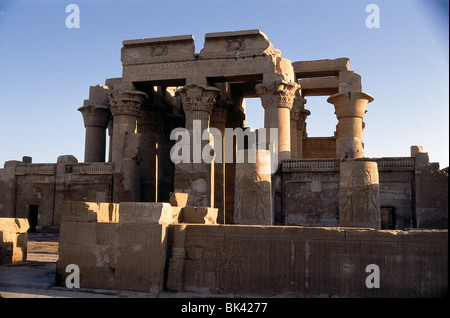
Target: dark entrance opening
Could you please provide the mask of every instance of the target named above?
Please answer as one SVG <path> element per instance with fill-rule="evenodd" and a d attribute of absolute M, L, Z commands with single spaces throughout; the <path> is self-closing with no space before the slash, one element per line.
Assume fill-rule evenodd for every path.
<path fill-rule="evenodd" d="M 395 207 L 382 207 L 380 208 L 381 220 L 381 229 L 396 229 Z"/>
<path fill-rule="evenodd" d="M 28 232 L 36 232 L 36 228 L 38 220 L 38 205 L 29 205 L 28 216 L 29 228 Z"/>

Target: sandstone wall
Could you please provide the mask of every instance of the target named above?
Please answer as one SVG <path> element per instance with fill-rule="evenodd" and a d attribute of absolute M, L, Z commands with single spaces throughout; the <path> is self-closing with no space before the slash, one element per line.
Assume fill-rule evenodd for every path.
<path fill-rule="evenodd" d="M 281 295 L 313 297 L 441 297 L 447 292 L 448 234 L 447 230 L 382 231 L 363 229 L 222 225 L 179 225 L 172 225 L 175 237 L 172 256 L 169 261 L 168 287 L 176 290 L 246 295 Z M 379 267 L 380 277 L 380 288 L 368 288 L 365 282 L 371 271 L 365 272 L 368 264 L 375 264 Z"/>
<path fill-rule="evenodd" d="M 417 228 L 438 229 L 448 228 L 448 175 L 440 170 L 437 164 L 429 163 L 427 153 L 420 153 L 414 157 L 370 158 L 378 163 L 380 205 L 382 209 L 391 209 L 394 214 L 393 229 Z M 309 226 L 338 226 L 339 208 L 339 201 L 340 161 L 336 159 L 301 159 L 285 161 L 282 165 L 283 202 L 282 215 L 282 224 Z"/>
<path fill-rule="evenodd" d="M 74 264 L 80 268 L 80 288 L 91 288 L 125 290 L 156 293 L 163 290 L 164 284 L 169 236 L 168 231 L 169 225 L 178 221 L 215 224 L 217 217 L 217 209 L 198 207 L 173 207 L 168 203 L 133 202 L 115 203 L 103 203 L 66 201 L 63 206 L 61 222 L 59 249 L 59 257 L 56 270 L 56 283 L 65 287 L 65 281 L 70 272 L 66 272 L 67 265 Z"/>
<path fill-rule="evenodd" d="M 166 290 L 262 296 L 327 297 L 441 297 L 447 292 L 448 230 L 379 230 L 356 228 L 283 226 L 216 225 L 217 209 L 199 208 L 189 208 L 183 217 L 184 208 L 173 207 L 166 203 L 108 203 L 66 202 L 63 210 L 56 278 L 57 283 L 64 286 L 68 274 L 65 270 L 69 264 L 78 264 L 80 271 L 80 288 L 115 289 L 157 293 Z M 372 272 L 366 272 L 366 267 L 373 263 L 379 267 L 379 288 L 368 288 L 365 281 Z M 177 223 L 182 220 L 195 223 Z"/>
<path fill-rule="evenodd" d="M 163 289 L 164 269 L 166 260 L 167 240 L 167 221 L 171 220 L 173 211 L 169 203 L 121 203 L 119 216 L 119 204 L 109 203 L 65 202 L 62 217 L 62 222 L 60 232 L 59 255 L 56 272 L 56 283 L 65 286 L 65 280 L 69 274 L 65 270 L 70 263 L 78 265 L 80 272 L 80 287 L 85 288 L 118 289 L 146 292 L 157 292 Z"/>
<path fill-rule="evenodd" d="M 303 139 L 303 145 L 302 158 L 336 158 L 336 137 L 308 137 Z"/>
<path fill-rule="evenodd" d="M 63 200 L 105 202 L 111 201 L 112 181 L 112 163 L 89 163 L 61 162 L 54 164 L 34 164 L 12 161 L 6 163 L 4 169 L 0 169 L 0 212 L 0 216 L 7 217 L 29 218 L 30 206 L 35 207 L 38 214 L 37 219 L 37 231 L 59 231 Z"/>

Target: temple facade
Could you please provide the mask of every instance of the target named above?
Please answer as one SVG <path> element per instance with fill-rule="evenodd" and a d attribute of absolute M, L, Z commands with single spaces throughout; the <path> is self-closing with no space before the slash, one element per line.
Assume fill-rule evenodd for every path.
<path fill-rule="evenodd" d="M 175 193 L 186 194 L 186 206 L 217 209 L 217 223 L 222 224 L 368 227 L 378 229 L 448 229 L 448 174 L 440 169 L 438 163 L 429 163 L 428 154 L 419 146 L 411 146 L 411 157 L 367 158 L 364 154 L 363 132 L 365 127 L 364 116 L 374 98 L 362 90 L 361 76 L 350 69 L 349 58 L 291 62 L 275 49 L 265 34 L 257 30 L 205 34 L 204 46 L 198 54 L 194 50 L 194 38 L 190 35 L 124 41 L 121 53 L 123 77 L 106 79 L 104 85 L 90 86 L 88 97 L 79 108 L 85 127 L 85 153 L 83 162 L 70 155 L 59 156 L 56 163 L 34 164 L 29 156 L 20 161 L 7 161 L 0 171 L 0 217 L 28 218 L 32 231 L 60 231 L 62 206 L 65 201 L 118 203 L 127 202 L 168 202 Z M 306 108 L 309 96 L 328 96 L 328 101 L 334 108 L 337 120 L 334 136 L 307 137 L 307 117 L 316 110 Z M 264 127 L 255 131 L 246 128 L 246 98 L 260 98 L 264 117 Z M 187 160 L 173 161 L 174 151 L 182 132 L 189 136 Z M 197 150 L 216 154 L 211 161 L 196 160 Z M 254 155 L 256 160 L 236 160 L 242 154 L 247 159 Z M 196 129 L 208 133 L 196 139 Z M 272 136 L 268 137 L 270 128 L 277 133 Z M 266 138 L 262 141 L 260 131 L 264 131 Z"/>

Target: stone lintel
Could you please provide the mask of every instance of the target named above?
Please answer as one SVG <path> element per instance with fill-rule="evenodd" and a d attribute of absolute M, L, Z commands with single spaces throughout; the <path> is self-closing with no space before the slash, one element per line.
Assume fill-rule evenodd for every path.
<path fill-rule="evenodd" d="M 165 43 L 183 41 L 194 41 L 193 35 L 178 35 L 180 36 L 175 36 L 159 37 L 151 38 L 137 39 L 127 40 L 123 41 L 123 46 L 144 45 L 142 44 Z"/>
<path fill-rule="evenodd" d="M 328 77 L 313 78 L 309 78 L 299 79 L 299 83 L 301 87 L 303 96 L 329 96 L 338 93 L 340 84 L 338 79 L 332 75 Z"/>
<path fill-rule="evenodd" d="M 161 62 L 187 60 L 195 60 L 195 52 L 194 39 L 192 35 L 182 35 L 180 36 L 174 36 L 153 38 L 130 40 L 123 41 L 123 46 L 121 50 L 121 59 L 123 65 L 142 64 L 157 63 Z"/>
<path fill-rule="evenodd" d="M 199 59 L 218 58 L 227 58 L 274 55 L 278 56 L 280 55 L 280 51 L 273 48 L 273 46 L 265 34 L 259 30 L 254 29 L 252 30 L 235 31 L 227 32 L 207 33 L 205 36 L 205 42 L 204 47 L 200 52 Z"/>
<path fill-rule="evenodd" d="M 321 77 L 326 76 L 338 76 L 340 71 L 349 71 L 349 58 L 339 58 L 337 59 L 327 59 L 307 61 L 301 61 L 293 62 L 292 65 L 294 69 L 294 72 L 297 78 Z"/>

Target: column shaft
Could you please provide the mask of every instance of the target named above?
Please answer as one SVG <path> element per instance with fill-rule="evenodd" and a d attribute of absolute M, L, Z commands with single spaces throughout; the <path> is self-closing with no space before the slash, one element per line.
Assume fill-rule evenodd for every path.
<path fill-rule="evenodd" d="M 139 115 L 142 100 L 148 96 L 142 92 L 130 90 L 114 89 L 109 95 L 111 106 L 111 112 L 113 116 L 113 131 L 112 160 L 114 167 L 114 175 L 113 198 L 113 202 L 139 201 L 140 197 L 139 167 L 141 139 L 140 134 L 137 134 L 137 119 Z"/>
<path fill-rule="evenodd" d="M 141 134 L 142 140 L 142 158 L 139 165 L 140 183 L 140 191 L 141 193 L 140 198 L 142 202 L 158 202 L 158 179 L 159 161 L 158 157 L 159 137 L 159 130 L 161 122 L 161 116 L 155 112 L 141 110 L 141 116 L 138 121 L 138 133 Z"/>
<path fill-rule="evenodd" d="M 86 127 L 85 146 L 85 151 L 84 162 L 105 162 L 106 138 L 105 128 L 96 126 L 90 126 Z"/>
<path fill-rule="evenodd" d="M 258 84 L 255 86 L 256 90 L 261 99 L 263 106 L 265 110 L 264 125 L 265 128 L 274 128 L 278 129 L 278 161 L 291 158 L 290 123 L 290 111 L 292 108 L 295 94 L 299 87 L 298 83 L 282 81 L 274 81 Z"/>
<path fill-rule="evenodd" d="M 362 134 L 364 127 L 363 118 L 367 110 L 366 106 L 369 102 L 373 101 L 373 97 L 368 94 L 361 92 L 351 92 L 334 94 L 328 98 L 328 102 L 334 104 L 336 116 L 338 120 L 336 139 L 336 158 L 360 158 L 364 157 L 364 148 Z"/>
<path fill-rule="evenodd" d="M 191 152 L 191 159 L 189 163 L 175 163 L 174 191 L 188 193 L 188 206 L 209 207 L 214 207 L 214 163 L 203 162 L 199 163 L 193 163 L 193 155 L 201 158 L 203 154 L 199 153 L 194 154 Z M 220 92 L 218 88 L 192 84 L 179 89 L 176 93 L 181 99 L 182 104 L 186 119 L 185 126 L 190 133 L 191 143 L 191 151 L 197 151 L 197 147 L 193 147 L 194 120 L 199 121 L 201 130 L 200 137 L 205 129 L 209 128 L 210 117 L 217 97 Z M 201 140 L 200 151 L 209 143 L 209 140 Z"/>

